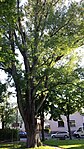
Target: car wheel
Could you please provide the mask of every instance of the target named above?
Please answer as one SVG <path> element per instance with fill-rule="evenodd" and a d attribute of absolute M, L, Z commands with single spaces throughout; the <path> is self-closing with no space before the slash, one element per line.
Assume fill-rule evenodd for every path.
<path fill-rule="evenodd" d="M 52 136 L 52 138 L 55 138 L 55 136 Z"/>
<path fill-rule="evenodd" d="M 65 139 L 69 136 L 65 135 L 64 138 Z"/>
<path fill-rule="evenodd" d="M 76 138 L 80 138 L 79 133 L 78 135 L 77 133 Z"/>

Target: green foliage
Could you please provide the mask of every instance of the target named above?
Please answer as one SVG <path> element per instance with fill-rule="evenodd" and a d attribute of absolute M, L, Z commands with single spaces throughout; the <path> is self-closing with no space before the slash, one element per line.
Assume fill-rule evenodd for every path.
<path fill-rule="evenodd" d="M 12 125 L 16 120 L 16 109 L 13 108 L 9 102 L 5 101 L 3 101 L 0 105 L 0 112 L 1 122 L 3 123 L 4 121 L 4 128 L 10 128 Z"/>
<path fill-rule="evenodd" d="M 3 100 L 5 96 L 6 88 L 6 84 L 2 84 L 0 81 L 0 103 L 4 101 Z"/>
<path fill-rule="evenodd" d="M 45 128 L 44 131 L 46 133 L 50 133 L 51 132 L 50 128 Z"/>
<path fill-rule="evenodd" d="M 17 95 L 17 99 L 20 111 L 25 123 L 25 125 L 28 124 L 30 129 L 30 126 L 35 125 L 35 118 L 38 114 L 38 112 L 47 98 L 49 90 L 48 87 L 49 83 L 49 79 L 51 79 L 50 84 L 54 80 L 53 87 L 58 78 L 54 79 L 52 73 L 55 67 L 57 62 L 64 56 L 71 52 L 73 49 L 83 45 L 83 35 L 82 33 L 84 29 L 83 24 L 84 26 L 83 15 L 79 10 L 82 9 L 82 3 L 78 4 L 77 3 L 73 3 L 68 6 L 63 5 L 64 0 L 57 1 L 53 0 L 46 1 L 30 0 L 22 6 L 19 0 L 15 1 L 16 0 L 10 1 L 12 0 L 7 0 L 0 2 L 1 9 L 0 10 L 0 68 L 9 74 L 13 79 L 16 90 Z M 65 78 L 59 75 L 59 79 L 66 81 Z M 63 90 L 61 89 L 61 94 L 65 90 L 67 85 L 65 85 Z M 34 128 L 28 130 L 34 131 Z M 62 87 L 61 86 L 56 88 L 58 89 Z M 68 89 L 72 87 L 69 85 Z M 56 92 L 60 92 L 57 89 Z M 47 104 L 49 103 L 47 99 Z M 28 123 L 25 122 L 28 121 Z M 68 90 L 67 93 L 68 95 Z"/>
<path fill-rule="evenodd" d="M 53 77 L 49 79 L 48 86 L 49 91 L 48 94 L 48 98 L 47 102 L 49 106 L 48 105 L 48 110 L 51 115 L 50 120 L 52 117 L 55 121 L 56 120 L 61 117 L 59 116 L 62 114 L 63 114 L 67 116 L 69 109 L 69 114 L 71 114 L 75 112 L 76 111 L 80 111 L 81 109 L 84 105 L 84 80 L 82 76 L 83 72 L 83 69 L 80 74 L 80 72 L 78 72 L 79 68 L 78 70 L 74 69 L 77 67 L 75 65 L 75 68 L 72 62 L 70 65 L 70 61 L 65 64 L 61 65 L 63 66 L 58 65 L 58 68 L 54 68 L 52 72 L 53 72 Z"/>
<path fill-rule="evenodd" d="M 0 141 L 14 141 L 18 139 L 19 139 L 19 137 L 18 130 L 14 129 L 0 129 Z"/>

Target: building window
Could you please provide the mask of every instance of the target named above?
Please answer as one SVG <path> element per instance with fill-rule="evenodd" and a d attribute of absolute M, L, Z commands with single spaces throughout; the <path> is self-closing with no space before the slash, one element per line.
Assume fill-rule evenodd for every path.
<path fill-rule="evenodd" d="M 70 120 L 70 127 L 75 127 L 76 126 L 75 121 L 76 120 Z"/>
<path fill-rule="evenodd" d="M 62 121 L 58 121 L 58 127 L 64 127 L 64 122 Z"/>

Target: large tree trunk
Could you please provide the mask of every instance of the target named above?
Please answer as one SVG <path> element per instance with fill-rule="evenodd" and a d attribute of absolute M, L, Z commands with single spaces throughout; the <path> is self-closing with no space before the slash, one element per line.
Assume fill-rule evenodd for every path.
<path fill-rule="evenodd" d="M 26 133 L 27 131 L 27 142 L 26 147 L 28 148 L 32 148 L 36 146 L 38 146 L 39 142 L 40 142 L 39 135 L 37 133 L 37 119 L 35 115 L 35 102 L 31 97 L 29 100 L 27 96 L 27 98 L 28 100 L 27 101 L 25 107 L 25 108 L 24 110 L 22 106 L 21 108 L 21 104 L 18 102 L 19 107 L 20 111 L 21 114 L 24 122 Z M 19 96 L 18 99 L 19 101 Z"/>
<path fill-rule="evenodd" d="M 23 98 L 23 97 L 20 84 L 19 79 L 17 79 L 18 77 L 16 72 L 16 68 L 13 64 L 12 71 L 12 75 L 14 79 L 16 89 L 17 95 L 17 101 L 19 110 L 24 122 L 26 133 L 27 131 L 27 146 L 28 148 L 35 147 L 37 145 L 36 138 L 36 127 L 37 125 L 35 117 L 35 100 L 33 99 L 31 90 L 30 85 L 28 90 L 28 85 L 25 91 L 25 98 Z"/>
<path fill-rule="evenodd" d="M 27 147 L 30 148 L 41 145 L 39 134 L 39 132 L 37 130 L 37 119 L 35 119 L 35 118 L 32 113 L 30 117 L 28 113 L 27 114 L 26 112 L 27 116 L 26 115 L 24 116 L 25 122 L 24 120 L 25 128 L 25 129 L 27 133 Z"/>
<path fill-rule="evenodd" d="M 34 101 L 29 94 L 27 95 L 26 93 L 26 96 L 24 100 L 23 100 L 23 96 L 22 95 L 20 86 L 18 82 L 16 81 L 18 80 L 15 80 L 15 84 L 17 93 L 17 101 L 19 110 L 24 122 L 26 133 L 27 131 L 27 146 L 28 148 L 35 147 L 37 145 L 36 138 L 36 127 L 37 125 L 35 117 L 35 103 Z M 24 104 L 23 102 L 24 101 Z"/>
<path fill-rule="evenodd" d="M 36 130 L 34 125 L 33 127 L 31 122 L 29 123 L 26 122 L 25 124 L 25 128 L 27 133 L 27 146 L 28 148 L 35 147 L 37 144 L 35 139 L 36 137 L 36 131 L 34 130 Z"/>
<path fill-rule="evenodd" d="M 42 108 L 41 119 L 41 128 L 42 140 L 43 142 L 45 140 L 44 131 L 44 110 Z"/>
<path fill-rule="evenodd" d="M 33 109 L 35 108 L 33 108 L 31 112 L 30 113 L 29 109 L 27 110 L 24 116 L 24 121 L 25 119 L 24 123 L 25 125 L 25 129 L 27 133 L 27 146 L 28 148 L 35 147 L 37 145 L 36 142 L 35 137 L 36 139 L 36 128 L 37 124 L 35 118 Z"/>
<path fill-rule="evenodd" d="M 23 97 L 20 84 L 19 79 L 16 78 L 17 72 L 16 74 L 16 69 L 14 66 L 12 74 L 13 72 L 14 76 L 13 74 L 14 78 L 14 79 L 17 95 L 17 101 L 19 110 L 24 122 L 26 133 L 27 131 L 27 147 L 30 148 L 37 146 L 38 146 L 38 145 L 40 141 L 39 137 L 36 136 L 38 136 L 37 131 L 37 123 L 36 118 L 35 114 L 36 116 L 35 109 L 35 101 L 32 96 L 32 91 L 30 86 L 32 85 L 30 84 L 29 83 L 29 87 L 28 89 L 28 85 L 25 91 L 25 98 L 23 98 Z"/>
<path fill-rule="evenodd" d="M 24 50 L 20 48 L 21 49 L 19 49 L 22 55 L 24 60 L 25 72 L 24 76 L 22 80 L 24 79 L 25 83 L 25 86 L 23 87 L 24 82 L 22 85 L 21 79 L 19 73 L 17 73 L 17 68 L 14 61 L 13 60 L 12 65 L 11 72 L 10 72 L 14 80 L 17 94 L 17 101 L 19 110 L 24 122 L 26 133 L 27 131 L 27 147 L 29 148 L 37 146 L 37 143 L 39 143 L 39 140 L 37 136 L 37 132 L 36 127 L 37 129 L 36 116 L 35 118 L 36 113 L 35 104 L 35 100 L 33 94 L 33 77 L 30 77 L 31 72 L 30 69 L 30 65 L 28 59 L 28 55 L 27 50 L 28 49 Z M 22 40 L 22 44 L 25 45 L 25 41 L 23 39 L 23 34 L 20 22 L 20 18 L 18 18 L 20 31 L 21 31 Z M 14 42 L 11 42 L 11 46 L 13 52 L 15 55 Z M 10 41 L 12 41 L 13 38 L 11 34 L 11 30 L 10 32 Z M 19 0 L 17 1 L 18 3 L 18 10 L 19 8 Z"/>
<path fill-rule="evenodd" d="M 30 107 L 29 104 L 26 104 L 25 109 L 26 110 L 24 110 L 22 115 L 25 127 L 25 129 L 27 133 L 27 142 L 26 146 L 27 148 L 31 148 L 37 146 L 38 141 L 37 138 L 38 140 L 37 135 L 37 119 L 35 117 L 35 105 L 32 101 L 32 103 Z M 20 107 L 18 108 L 23 108 L 21 107 Z"/>

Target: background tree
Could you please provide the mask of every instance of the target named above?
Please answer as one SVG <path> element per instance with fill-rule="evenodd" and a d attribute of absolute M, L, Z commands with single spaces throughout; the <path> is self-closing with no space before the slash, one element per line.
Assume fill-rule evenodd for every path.
<path fill-rule="evenodd" d="M 12 93 L 10 92 L 8 92 L 7 89 L 8 88 L 7 83 L 4 83 L 0 82 L 0 114 L 2 125 L 2 129 L 7 128 L 11 126 L 15 118 L 14 113 L 15 113 L 14 109 L 11 105 L 13 104 L 8 102 L 10 94 Z"/>
<path fill-rule="evenodd" d="M 4 108 L 1 108 L 1 105 L 3 103 L 6 91 L 6 84 L 2 84 L 0 81 L 0 107 L 1 110 L 0 111 L 2 111 L 4 110 L 2 109 Z M 4 112 L 0 112 L 1 114 L 2 126 L 2 130 L 4 127 L 4 121 L 3 117 L 3 113 Z"/>
<path fill-rule="evenodd" d="M 51 91 L 52 94 L 50 94 L 50 98 L 52 106 L 52 111 L 50 112 L 54 114 L 52 115 L 51 113 L 51 118 L 53 118 L 57 116 L 53 113 L 57 112 L 54 110 L 58 110 L 57 114 L 61 115 L 65 115 L 67 119 L 68 130 L 69 132 L 70 140 L 71 138 L 70 121 L 70 117 L 69 119 L 70 114 L 72 114 L 77 111 L 80 111 L 81 109 L 84 105 L 83 106 L 84 100 L 84 92 L 83 94 L 84 86 L 84 80 L 81 81 L 80 77 L 79 76 L 77 71 L 76 70 L 72 70 L 71 72 L 70 67 L 69 68 L 65 67 L 63 69 L 63 67 L 59 70 L 58 74 L 59 72 L 58 79 L 58 84 L 55 89 L 54 87 Z"/>
<path fill-rule="evenodd" d="M 5 96 L 6 88 L 6 84 L 0 82 L 0 103 L 3 102 Z"/>
<path fill-rule="evenodd" d="M 15 121 L 16 123 L 16 112 L 14 108 L 13 108 L 9 102 L 5 101 L 1 103 L 0 106 L 0 113 L 2 125 L 2 129 L 8 128 L 12 127 L 12 125 Z"/>
<path fill-rule="evenodd" d="M 36 143 L 37 143 L 35 139 L 36 133 L 36 122 L 38 111 L 41 107 L 46 98 L 47 94 L 46 89 L 47 91 L 46 84 L 46 75 L 52 75 L 47 69 L 54 66 L 57 61 L 59 60 L 71 50 L 74 48 L 79 46 L 83 44 L 83 35 L 81 35 L 82 31 L 84 30 L 83 25 L 83 13 L 79 10 L 82 9 L 82 4 L 80 5 L 75 4 L 71 4 L 67 7 L 62 3 L 65 2 L 61 0 L 55 1 L 57 0 L 43 1 L 33 0 L 29 0 L 22 6 L 20 5 L 20 1 L 18 0 L 17 1 L 13 0 L 14 1 L 9 0 L 9 1 L 5 0 L 5 1 L 0 2 L 1 7 L 0 12 L 0 32 L 1 36 L 0 41 L 1 39 L 0 48 L 0 59 L 1 69 L 5 70 L 5 72 L 8 72 L 13 79 L 15 84 L 17 99 L 18 106 L 25 125 L 25 127 L 27 134 L 27 147 L 34 147 Z M 21 54 L 22 58 L 22 62 L 20 61 L 19 54 Z M 43 93 L 43 99 L 38 97 L 38 95 L 42 96 Z"/>
<path fill-rule="evenodd" d="M 84 84 L 83 77 L 79 75 L 79 69 L 75 70 L 77 69 L 75 68 L 79 66 L 76 66 L 76 60 L 78 63 L 78 60 L 77 55 L 71 56 L 73 55 L 68 55 L 69 58 L 64 60 L 64 63 L 62 60 L 56 65 L 58 65 L 58 69 L 56 68 L 52 68 L 52 76 L 47 79 L 47 84 L 48 96 L 47 94 L 46 99 L 43 104 L 41 108 L 40 107 L 40 111 L 42 130 L 42 140 L 44 140 L 44 120 L 45 122 L 44 114 L 50 114 L 50 119 L 52 119 L 56 120 L 61 119 L 61 115 L 63 114 L 63 115 L 67 116 L 67 123 L 70 136 L 71 139 L 70 123 L 69 116 L 69 115 L 75 113 L 73 112 L 78 111 L 82 109 L 83 105 L 83 89 Z M 83 70 L 82 68 L 81 75 L 83 74 Z M 74 62 L 75 60 L 75 64 Z M 82 77 L 82 81 L 81 79 Z M 73 104 L 74 102 L 74 106 Z"/>

